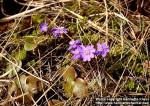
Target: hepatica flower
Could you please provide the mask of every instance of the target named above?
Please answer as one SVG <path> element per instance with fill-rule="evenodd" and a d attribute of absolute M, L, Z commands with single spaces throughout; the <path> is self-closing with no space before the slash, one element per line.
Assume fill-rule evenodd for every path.
<path fill-rule="evenodd" d="M 62 34 L 66 34 L 67 33 L 67 29 L 63 27 L 53 27 L 55 28 L 51 28 L 53 29 L 51 30 L 53 34 L 53 36 L 57 38 L 61 36 Z"/>
<path fill-rule="evenodd" d="M 76 49 L 77 47 L 81 45 L 81 41 L 79 40 L 71 40 L 69 43 L 69 49 L 68 50 Z"/>
<path fill-rule="evenodd" d="M 46 23 L 41 23 L 40 26 L 40 31 L 43 32 L 47 32 L 48 30 L 48 24 Z"/>
<path fill-rule="evenodd" d="M 81 56 L 82 56 L 83 61 L 91 61 L 92 57 L 93 59 L 95 55 L 94 55 L 96 50 L 95 49 L 93 45 L 88 45 L 86 46 L 82 46 Z"/>
<path fill-rule="evenodd" d="M 97 48 L 96 55 L 102 55 L 102 57 L 106 57 L 107 53 L 110 51 L 109 46 L 105 43 L 99 44 L 101 43 L 97 43 Z"/>
<path fill-rule="evenodd" d="M 73 55 L 72 59 L 74 60 L 77 59 L 81 59 L 82 57 L 81 58 L 82 54 L 81 56 L 82 49 L 79 45 L 76 49 L 70 51 Z"/>
<path fill-rule="evenodd" d="M 91 61 L 92 57 L 93 59 L 95 55 L 95 51 L 96 51 L 93 45 L 88 45 L 86 46 L 82 45 L 81 41 L 79 40 L 71 40 L 69 43 L 70 47 L 69 45 L 69 50 L 73 55 L 72 59 L 74 60 L 75 59 L 82 59 L 84 61 Z"/>
<path fill-rule="evenodd" d="M 81 41 L 79 40 L 71 40 L 69 43 L 69 48 L 68 49 L 73 55 L 72 59 L 75 60 L 76 59 L 80 59 L 81 57 L 81 52 L 82 50 L 81 45 Z"/>
<path fill-rule="evenodd" d="M 92 57 L 93 59 L 95 55 L 94 54 L 96 50 L 95 49 L 93 45 L 89 45 L 85 46 L 84 45 L 80 45 L 76 47 L 77 48 L 70 51 L 73 55 L 72 59 L 74 60 L 75 59 L 82 59 L 84 61 L 91 61 Z"/>
<path fill-rule="evenodd" d="M 93 45 L 85 45 L 87 46 L 82 45 L 81 41 L 79 40 L 71 40 L 69 43 L 69 49 L 68 49 L 73 55 L 72 59 L 74 60 L 77 59 L 82 59 L 84 61 L 91 61 L 91 59 L 98 55 L 101 55 L 102 57 L 106 57 L 106 56 L 110 50 L 108 45 L 105 43 L 99 44 L 101 43 L 97 43 L 97 49 L 95 49 Z"/>

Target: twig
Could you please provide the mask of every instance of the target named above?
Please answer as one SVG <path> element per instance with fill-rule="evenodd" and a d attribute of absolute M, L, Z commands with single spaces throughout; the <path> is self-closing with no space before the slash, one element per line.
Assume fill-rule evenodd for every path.
<path fill-rule="evenodd" d="M 22 16 L 33 12 L 42 8 L 49 7 L 49 6 L 63 2 L 68 2 L 73 0 L 60 0 L 57 2 L 48 4 L 37 7 L 23 12 L 17 14 L 7 17 L 0 19 L 0 22 L 4 22 L 12 20 L 16 18 L 18 18 Z"/>

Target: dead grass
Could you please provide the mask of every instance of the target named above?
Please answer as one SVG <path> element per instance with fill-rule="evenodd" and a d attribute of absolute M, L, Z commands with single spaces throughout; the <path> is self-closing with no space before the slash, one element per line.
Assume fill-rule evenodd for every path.
<path fill-rule="evenodd" d="M 46 0 L 39 2 L 32 0 L 30 2 L 22 4 L 27 6 L 26 10 L 22 12 L 0 19 L 1 24 L 6 28 L 11 25 L 8 29 L 5 29 L 0 26 L 0 38 L 1 36 L 0 45 L 0 97 L 0 105 L 13 106 L 17 105 L 48 106 L 52 105 L 52 102 L 56 103 L 60 102 L 60 106 L 73 105 L 73 106 L 82 105 L 88 106 L 92 105 L 95 98 L 106 97 L 149 97 L 150 93 L 149 89 L 150 85 L 150 70 L 149 65 L 150 36 L 150 24 L 149 26 L 150 18 L 148 12 L 143 11 L 150 11 L 143 6 L 139 7 L 141 3 L 137 2 L 134 0 L 130 1 L 106 0 L 76 0 L 78 1 L 72 0 L 48 1 Z M 80 60 L 75 61 L 71 61 L 71 55 L 67 49 L 69 44 L 68 44 L 71 39 L 80 39 L 85 44 L 91 44 L 96 45 L 96 41 L 107 42 L 110 47 L 110 51 L 106 58 L 97 57 L 88 62 L 84 62 Z M 88 95 L 83 98 L 78 98 L 73 95 L 69 97 L 67 96 L 62 85 L 65 82 L 62 77 L 64 76 L 65 72 L 61 75 L 60 70 L 67 65 L 73 66 L 77 73 L 77 78 L 82 78 L 86 83 L 88 87 Z M 45 33 L 41 33 L 39 30 L 39 24 L 42 22 L 47 22 L 50 29 L 55 26 L 63 26 L 68 28 L 68 33 L 61 38 L 56 39 L 51 36 L 51 32 Z M 41 82 L 37 89 L 42 88 L 35 93 L 35 94 L 30 91 L 34 86 L 30 82 L 22 82 L 21 75 L 31 76 L 37 79 Z M 36 42 L 36 46 L 33 50 L 21 53 L 28 39 L 32 39 Z M 12 88 L 12 81 L 19 82 L 17 87 Z M 133 1 L 137 7 L 135 11 L 132 6 Z M 22 64 L 23 65 L 18 65 L 18 57 Z M 6 71 L 9 63 L 11 68 Z M 149 1 L 144 1 L 145 5 L 149 3 Z M 15 70 L 11 77 L 8 76 Z M 21 86 L 25 83 L 27 87 Z M 22 89 L 28 89 L 27 92 Z M 9 94 L 12 89 L 13 93 Z M 30 6 L 34 6 L 31 9 Z"/>

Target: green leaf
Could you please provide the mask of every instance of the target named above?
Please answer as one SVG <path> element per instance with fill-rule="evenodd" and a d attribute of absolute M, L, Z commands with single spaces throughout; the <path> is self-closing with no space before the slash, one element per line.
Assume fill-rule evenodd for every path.
<path fill-rule="evenodd" d="M 25 39 L 24 49 L 27 51 L 30 51 L 35 49 L 37 46 L 37 44 L 34 39 L 34 36 L 27 36 L 23 38 Z"/>
<path fill-rule="evenodd" d="M 44 20 L 38 15 L 33 15 L 32 17 L 33 21 L 38 22 L 36 23 L 40 23 Z"/>
<path fill-rule="evenodd" d="M 133 90 L 135 86 L 135 84 L 133 80 L 132 80 L 128 82 L 128 86 L 129 90 Z"/>
<path fill-rule="evenodd" d="M 25 49 L 23 49 L 19 51 L 15 54 L 15 58 L 18 60 L 22 60 L 25 59 L 27 53 Z"/>
<path fill-rule="evenodd" d="M 36 60 L 32 60 L 28 62 L 27 65 L 27 66 L 31 66 L 37 64 L 35 61 Z M 39 62 L 38 61 L 38 63 L 39 63 Z"/>
<path fill-rule="evenodd" d="M 30 51 L 35 49 L 39 43 L 40 43 L 47 39 L 47 37 L 43 36 L 35 37 L 37 36 L 27 36 L 23 39 L 25 39 L 24 49 L 27 51 Z"/>
<path fill-rule="evenodd" d="M 70 82 L 63 82 L 63 88 L 66 96 L 69 97 L 73 96 L 73 91 L 74 81 Z"/>
<path fill-rule="evenodd" d="M 32 43 L 26 42 L 24 46 L 24 48 L 26 51 L 30 51 L 35 49 L 37 46 L 37 44 L 36 43 Z"/>
<path fill-rule="evenodd" d="M 7 74 L 8 72 L 8 77 L 11 78 L 16 75 L 17 74 L 15 73 L 20 71 L 20 68 L 17 67 L 10 63 L 9 63 L 6 68 L 5 71 Z M 20 67 L 22 67 L 22 61 L 19 60 L 19 62 L 18 60 L 16 64 Z"/>

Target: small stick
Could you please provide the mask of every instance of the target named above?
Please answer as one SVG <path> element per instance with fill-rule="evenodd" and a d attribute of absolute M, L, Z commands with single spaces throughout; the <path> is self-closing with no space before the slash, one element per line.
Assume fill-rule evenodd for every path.
<path fill-rule="evenodd" d="M 37 7 L 23 12 L 17 14 L 7 17 L 0 19 L 0 22 L 6 22 L 14 19 L 22 16 L 30 13 L 40 9 L 43 8 L 48 7 L 55 4 L 63 2 L 68 2 L 73 0 L 60 0 L 57 2 L 48 4 Z"/>

